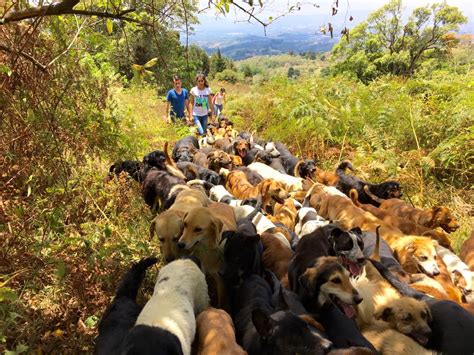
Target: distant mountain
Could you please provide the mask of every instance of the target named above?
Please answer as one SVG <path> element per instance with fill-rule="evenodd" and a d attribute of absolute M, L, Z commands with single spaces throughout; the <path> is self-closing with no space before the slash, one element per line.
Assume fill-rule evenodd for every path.
<path fill-rule="evenodd" d="M 194 42 L 204 49 L 210 54 L 215 53 L 218 47 L 222 54 L 235 60 L 240 60 L 259 55 L 274 55 L 286 53 L 290 51 L 297 53 L 310 51 L 317 52 L 322 52 L 329 51 L 338 40 L 335 38 L 331 39 L 330 37 L 312 33 L 296 33 L 281 33 L 275 36 L 260 36 L 248 34 L 242 34 L 231 36 L 224 36 L 219 39 L 207 39 Z"/>

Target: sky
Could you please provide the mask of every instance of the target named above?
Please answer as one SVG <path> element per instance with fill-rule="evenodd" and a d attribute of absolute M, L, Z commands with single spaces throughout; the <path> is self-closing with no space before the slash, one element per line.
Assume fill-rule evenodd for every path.
<path fill-rule="evenodd" d="M 314 28 L 315 32 L 324 24 L 330 22 L 338 26 L 353 27 L 367 18 L 368 14 L 385 4 L 389 0 L 339 0 L 339 13 L 331 17 L 331 10 L 334 0 L 302 1 L 285 0 L 264 0 L 265 10 L 257 15 L 266 22 L 270 16 L 274 18 L 281 14 L 286 12 L 289 6 L 301 3 L 301 10 L 278 19 L 268 27 L 267 35 L 271 36 L 289 30 L 294 31 L 299 28 L 303 29 Z M 195 26 L 197 36 L 203 32 L 216 31 L 230 33 L 234 31 L 235 35 L 246 34 L 263 35 L 263 29 L 261 25 L 247 23 L 241 11 L 231 8 L 230 13 L 225 16 L 217 15 L 215 9 L 205 10 L 199 14 L 200 25 Z M 448 0 L 447 4 L 459 7 L 468 19 L 468 24 L 461 27 L 461 32 L 474 33 L 474 0 Z M 407 13 L 411 11 L 416 7 L 443 1 L 441 0 L 404 0 Z M 200 9 L 207 8 L 208 0 L 199 0 Z M 244 5 L 242 0 L 236 0 L 237 3 Z M 351 14 L 355 20 L 348 21 Z M 259 0 L 254 0 L 257 5 Z M 313 6 L 318 3 L 319 7 Z"/>

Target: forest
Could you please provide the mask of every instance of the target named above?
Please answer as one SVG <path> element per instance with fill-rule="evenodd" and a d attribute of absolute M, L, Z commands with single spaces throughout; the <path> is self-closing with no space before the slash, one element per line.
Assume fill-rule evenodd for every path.
<path fill-rule="evenodd" d="M 191 0 L 172 1 L 156 0 L 65 0 L 55 3 L 8 0 L 0 5 L 0 162 L 1 166 L 0 231 L 0 350 L 6 354 L 49 353 L 67 354 L 92 353 L 100 319 L 113 297 L 119 280 L 132 263 L 150 255 L 161 256 L 157 239 L 149 241 L 149 228 L 154 215 L 143 201 L 140 185 L 124 175 L 106 182 L 110 165 L 119 160 L 142 160 L 144 155 L 191 134 L 188 126 L 165 123 L 165 94 L 172 86 L 172 75 L 181 75 L 185 89 L 193 87 L 196 73 L 207 74 L 213 92 L 225 87 L 227 95 L 224 112 L 238 131 L 248 131 L 262 139 L 283 142 L 296 157 L 313 159 L 322 170 L 334 171 L 343 160 L 351 160 L 358 178 L 375 183 L 396 179 L 403 188 L 404 199 L 421 208 L 443 205 L 449 207 L 461 226 L 449 236 L 455 253 L 471 234 L 473 224 L 474 184 L 474 34 L 458 34 L 459 27 L 468 20 L 458 8 L 443 3 L 421 6 L 405 17 L 402 0 L 391 0 L 353 28 L 334 29 L 342 37 L 329 53 L 289 53 L 284 55 L 255 57 L 236 62 L 217 52 L 210 55 L 196 45 L 188 45 L 186 37 L 198 23 L 199 2 Z M 265 7 L 266 1 L 252 2 L 222 0 L 209 2 L 210 10 L 226 15 L 232 8 L 252 14 L 251 8 Z M 155 278 L 148 274 L 140 299 L 143 303 L 152 294 Z M 271 20 L 262 22 L 263 26 L 271 26 Z"/>

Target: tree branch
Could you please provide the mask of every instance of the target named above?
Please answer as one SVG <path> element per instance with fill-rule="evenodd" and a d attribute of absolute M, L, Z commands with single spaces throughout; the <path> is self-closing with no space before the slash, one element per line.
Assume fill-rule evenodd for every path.
<path fill-rule="evenodd" d="M 18 52 L 1 44 L 0 45 L 0 50 L 2 50 L 11 53 L 17 53 L 21 56 L 33 63 L 36 67 L 40 69 L 41 71 L 46 72 L 47 68 L 47 66 L 46 66 L 41 63 L 36 59 L 30 55 L 24 52 Z"/>
<path fill-rule="evenodd" d="M 124 10 L 120 12 L 116 13 L 82 10 L 76 10 L 72 8 L 78 4 L 80 0 L 65 0 L 59 3 L 54 3 L 50 5 L 35 7 L 8 13 L 0 20 L 0 25 L 11 22 L 15 22 L 31 18 L 35 18 L 49 16 L 71 14 L 87 16 L 95 16 L 105 18 L 113 18 L 133 22 L 140 22 L 140 21 L 124 16 L 129 13 L 134 12 L 134 8 Z"/>

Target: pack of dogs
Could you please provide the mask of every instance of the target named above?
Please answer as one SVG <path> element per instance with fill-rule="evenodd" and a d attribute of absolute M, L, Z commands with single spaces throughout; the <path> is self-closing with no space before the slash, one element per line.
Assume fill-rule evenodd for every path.
<path fill-rule="evenodd" d="M 218 126 L 210 126 L 206 138 L 188 136 L 176 142 L 169 156 L 167 142 L 163 149 L 149 153 L 140 161 L 121 161 L 111 165 L 107 181 L 123 173 L 140 184 L 144 200 L 151 212 L 149 242 L 159 245 L 164 266 L 159 269 L 152 295 L 145 304 L 139 304 L 137 297 L 147 271 L 159 261 L 153 257 L 144 258 L 130 267 L 118 285 L 114 298 L 101 319 L 95 344 L 95 354 L 365 354 L 474 354 L 474 232 L 465 242 L 458 256 L 452 251 L 449 234 L 459 227 L 457 220 L 445 205 L 422 210 L 402 200 L 401 185 L 396 181 L 373 183 L 358 178 L 351 163 L 344 160 L 333 172 L 320 169 L 317 160 L 295 157 L 283 143 L 263 140 L 248 132 L 236 132 L 228 119 L 221 119 Z"/>

